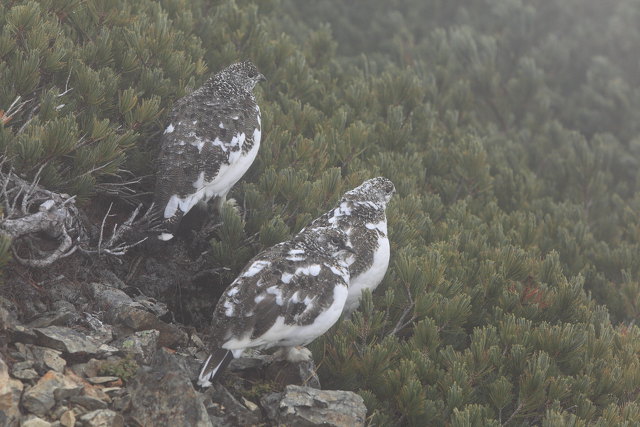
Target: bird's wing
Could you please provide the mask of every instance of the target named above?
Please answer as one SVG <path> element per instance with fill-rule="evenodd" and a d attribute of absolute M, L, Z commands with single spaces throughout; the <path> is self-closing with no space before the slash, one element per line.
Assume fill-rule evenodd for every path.
<path fill-rule="evenodd" d="M 224 330 L 219 331 L 223 340 L 232 336 L 243 336 L 250 333 L 252 339 L 259 337 L 271 328 L 279 317 L 283 317 L 285 325 L 304 325 L 311 324 L 317 315 L 330 306 L 333 302 L 335 286 L 348 286 L 343 277 L 332 270 L 330 260 L 317 262 L 299 261 L 279 261 L 277 265 L 272 264 L 266 265 L 267 261 L 256 260 L 249 265 L 224 293 L 217 306 L 214 322 L 217 320 Z"/>
<path fill-rule="evenodd" d="M 210 182 L 215 179 L 223 165 L 227 165 L 240 156 L 232 154 L 241 150 L 242 139 L 253 141 L 254 130 L 259 127 L 255 103 L 249 96 L 232 101 L 210 100 L 196 95 L 184 97 L 180 100 L 170 115 L 169 122 L 162 136 L 160 153 L 158 162 L 155 197 L 155 204 L 162 211 L 172 196 L 176 195 L 182 198 L 191 195 L 203 186 L 205 181 Z"/>

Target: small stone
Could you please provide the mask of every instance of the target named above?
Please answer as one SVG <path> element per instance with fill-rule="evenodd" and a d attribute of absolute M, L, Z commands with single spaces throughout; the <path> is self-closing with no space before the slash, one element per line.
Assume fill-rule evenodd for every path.
<path fill-rule="evenodd" d="M 12 303 L 7 300 L 3 298 L 0 301 L 0 331 L 5 331 L 13 328 L 13 326 L 17 324 L 17 318 L 15 314 L 4 306 L 4 300 L 8 303 L 7 307 L 14 308 Z"/>
<path fill-rule="evenodd" d="M 159 331 L 158 345 L 164 347 L 174 347 L 185 344 L 189 341 L 187 334 L 174 325 L 163 322 L 151 313 L 135 307 L 123 307 L 118 310 L 114 325 L 119 331 L 119 336 L 125 336 L 137 331 L 151 330 L 154 329 Z"/>
<path fill-rule="evenodd" d="M 34 380 L 35 379 L 39 378 L 39 374 L 33 369 L 29 368 L 30 369 L 12 370 L 12 376 L 17 379 L 24 381 Z"/>
<path fill-rule="evenodd" d="M 26 347 L 28 350 L 30 355 L 30 359 L 33 363 L 35 369 L 39 372 L 45 372 L 51 369 L 62 373 L 67 362 L 61 357 L 61 352 L 53 349 L 31 344 L 27 344 Z"/>
<path fill-rule="evenodd" d="M 156 317 L 160 318 L 170 312 L 165 304 L 151 297 L 141 295 L 134 298 L 134 301 L 139 304 L 147 311 L 153 313 Z"/>
<path fill-rule="evenodd" d="M 242 398 L 242 403 L 251 411 L 256 411 L 260 408 L 256 404 L 243 397 Z"/>
<path fill-rule="evenodd" d="M 67 427 L 74 427 L 76 419 L 75 415 L 73 411 L 67 410 L 67 411 L 63 413 L 59 420 L 62 426 Z"/>
<path fill-rule="evenodd" d="M 124 427 L 124 420 L 122 416 L 114 411 L 107 409 L 100 409 L 85 414 L 80 417 L 80 419 L 85 427 Z"/>
<path fill-rule="evenodd" d="M 111 376 L 97 376 L 93 377 L 90 377 L 86 380 L 93 384 L 102 384 L 114 382 L 119 380 L 119 377 Z"/>
<path fill-rule="evenodd" d="M 32 343 L 36 341 L 37 337 L 33 330 L 25 327 L 21 325 L 13 325 L 10 331 L 10 342 L 15 342 L 17 347 L 17 343 Z"/>
<path fill-rule="evenodd" d="M 33 328 L 40 328 L 47 327 L 52 325 L 61 326 L 65 326 L 72 323 L 77 316 L 77 312 L 67 309 L 63 309 L 59 311 L 46 312 L 40 315 L 35 319 L 29 322 L 26 326 Z"/>
<path fill-rule="evenodd" d="M 174 425 L 179 426 L 211 426 L 210 420 L 200 395 L 194 390 L 189 372 L 185 372 L 175 355 L 163 350 L 158 350 L 155 355 L 150 369 L 138 371 L 137 375 L 129 382 L 127 388 L 130 394 L 130 401 L 122 403 L 128 403 L 128 413 L 132 420 L 132 424 L 136 423 L 146 426 Z"/>
<path fill-rule="evenodd" d="M 14 363 L 12 367 L 12 371 L 17 371 L 32 368 L 34 364 L 32 360 L 28 360 L 20 362 Z"/>
<path fill-rule="evenodd" d="M 42 346 L 51 348 L 74 355 L 77 354 L 95 354 L 98 349 L 97 345 L 89 336 L 70 328 L 58 326 L 50 326 L 45 328 L 35 328 L 34 331 L 38 337 L 38 344 Z"/>
<path fill-rule="evenodd" d="M 279 360 L 268 364 L 265 368 L 265 379 L 284 386 L 291 384 L 305 386 L 320 389 L 321 387 L 319 379 L 317 375 L 317 370 L 313 359 L 295 362 L 291 362 Z"/>
<path fill-rule="evenodd" d="M 216 383 L 204 393 L 205 398 L 204 403 L 210 416 L 221 421 L 223 425 L 258 425 L 263 423 L 260 411 L 254 411 L 249 409 L 235 398 L 225 387 L 220 384 Z"/>
<path fill-rule="evenodd" d="M 77 395 L 79 396 L 74 396 L 70 398 L 70 402 L 80 405 L 90 411 L 107 408 L 107 403 L 102 400 L 92 397 L 84 395 Z"/>
<path fill-rule="evenodd" d="M 99 309 L 106 312 L 115 308 L 132 305 L 134 300 L 121 290 L 101 283 L 92 283 L 87 286 L 91 292 L 94 299 L 97 303 Z"/>
<path fill-rule="evenodd" d="M 104 363 L 104 361 L 92 358 L 88 362 L 75 364 L 71 366 L 71 370 L 75 373 L 82 376 L 87 377 L 91 377 L 98 376 L 98 373 Z"/>
<path fill-rule="evenodd" d="M 294 385 L 288 385 L 284 392 L 267 395 L 261 400 L 264 407 L 270 406 L 266 412 L 273 422 L 278 425 L 312 426 L 321 425 L 325 426 L 344 427 L 365 426 L 366 410 L 362 397 L 352 392 L 344 391 L 322 390 Z"/>
<path fill-rule="evenodd" d="M 105 344 L 101 344 L 99 348 L 98 349 L 97 355 L 102 358 L 104 358 L 112 356 L 120 353 L 120 350 L 116 347 L 109 345 Z"/>
<path fill-rule="evenodd" d="M 110 342 L 113 338 L 113 331 L 111 325 L 103 323 L 101 319 L 97 316 L 90 313 L 85 312 L 81 323 L 86 326 L 92 331 L 90 334 L 92 338 L 99 342 L 103 343 Z"/>
<path fill-rule="evenodd" d="M 143 364 L 149 364 L 154 354 L 158 347 L 158 341 L 160 334 L 158 330 L 145 330 L 143 331 L 136 332 L 132 335 L 121 339 L 114 343 L 122 352 L 133 355 L 136 361 Z"/>
<path fill-rule="evenodd" d="M 22 405 L 30 412 L 39 416 L 45 416 L 54 406 L 57 401 L 68 398 L 81 392 L 82 387 L 58 372 L 52 371 L 48 371 L 45 375 L 41 377 L 34 387 L 26 391 L 22 397 Z"/>
<path fill-rule="evenodd" d="M 22 422 L 21 426 L 24 427 L 50 427 L 51 423 L 37 417 L 31 417 L 25 421 Z"/>
<path fill-rule="evenodd" d="M 56 405 L 49 414 L 51 419 L 59 419 L 65 412 L 69 410 L 69 407 L 62 405 Z"/>
<path fill-rule="evenodd" d="M 192 334 L 190 337 L 190 340 L 197 348 L 202 349 L 206 349 L 207 347 L 204 343 L 196 334 Z"/>
<path fill-rule="evenodd" d="M 95 386 L 91 384 L 87 381 L 80 377 L 70 370 L 66 370 L 65 372 L 68 379 L 83 387 L 83 391 L 82 395 L 97 399 L 102 401 L 109 402 L 111 401 L 109 396 L 99 387 Z"/>
<path fill-rule="evenodd" d="M 50 349 L 44 349 L 42 353 L 42 359 L 41 359 L 45 366 L 55 371 L 59 372 L 63 372 L 66 365 L 66 361 L 60 356 L 60 352 Z"/>
<path fill-rule="evenodd" d="M 21 415 L 19 406 L 23 388 L 22 382 L 10 378 L 7 366 L 0 354 L 0 419 L 8 425 L 17 425 Z"/>

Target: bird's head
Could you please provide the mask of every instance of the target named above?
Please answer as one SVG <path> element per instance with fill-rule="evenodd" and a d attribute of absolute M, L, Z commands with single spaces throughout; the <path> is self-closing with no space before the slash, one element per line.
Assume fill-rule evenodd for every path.
<path fill-rule="evenodd" d="M 346 200 L 356 202 L 373 202 L 384 209 L 396 190 L 394 184 L 388 179 L 384 177 L 377 177 L 365 181 L 359 186 L 345 193 L 343 199 Z"/>
<path fill-rule="evenodd" d="M 250 60 L 246 60 L 238 63 L 231 64 L 220 73 L 225 75 L 226 79 L 232 81 L 237 85 L 242 87 L 246 90 L 250 92 L 254 89 L 255 85 L 261 81 L 265 81 L 266 79 L 263 74 L 260 73 L 255 65 Z"/>

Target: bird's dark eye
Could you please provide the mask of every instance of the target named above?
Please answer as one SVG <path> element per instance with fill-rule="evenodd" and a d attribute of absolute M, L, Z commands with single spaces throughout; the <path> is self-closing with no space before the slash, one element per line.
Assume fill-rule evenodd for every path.
<path fill-rule="evenodd" d="M 258 72 L 253 71 L 249 71 L 248 76 L 249 78 L 253 78 L 256 77 L 257 73 Z"/>

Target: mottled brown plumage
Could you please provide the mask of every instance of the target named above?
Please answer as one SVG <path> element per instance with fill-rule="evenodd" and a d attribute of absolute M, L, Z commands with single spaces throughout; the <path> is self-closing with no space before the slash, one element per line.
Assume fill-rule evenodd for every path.
<path fill-rule="evenodd" d="M 227 288 L 218 302 L 214 311 L 210 337 L 212 354 L 203 365 L 198 382 L 203 386 L 208 386 L 231 356 L 240 357 L 246 348 L 292 347 L 306 345 L 329 329 L 339 318 L 346 300 L 349 277 L 348 264 L 351 260 L 352 250 L 347 246 L 345 233 L 335 228 L 317 228 L 304 231 L 289 241 L 281 243 L 259 254 L 251 260 L 235 281 Z"/>
<path fill-rule="evenodd" d="M 169 240 L 183 216 L 196 204 L 201 201 L 205 202 L 214 197 L 219 197 L 222 203 L 233 186 L 245 173 L 255 158 L 260 144 L 261 130 L 260 111 L 252 91 L 255 85 L 264 78 L 250 61 L 232 64 L 209 79 L 203 86 L 177 101 L 169 117 L 169 123 L 163 134 L 158 162 L 154 203 L 163 222 L 160 236 L 161 240 Z"/>

